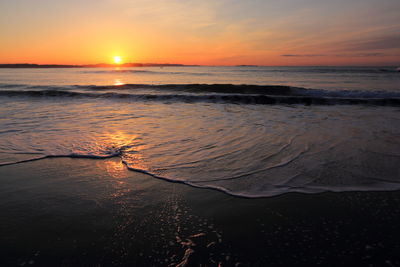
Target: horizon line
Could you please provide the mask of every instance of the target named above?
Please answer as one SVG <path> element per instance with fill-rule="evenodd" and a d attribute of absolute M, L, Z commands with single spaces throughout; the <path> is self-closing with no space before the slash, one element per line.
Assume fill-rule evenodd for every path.
<path fill-rule="evenodd" d="M 213 64 L 193 64 L 171 63 L 164 63 L 130 62 L 118 64 L 112 63 L 105 63 L 83 64 L 58 64 L 48 63 L 44 64 L 34 63 L 24 63 L 0 63 L 0 68 L 65 68 L 86 68 L 117 67 L 183 67 L 247 67 L 399 67 L 399 65 L 363 64 L 345 64 L 341 65 L 335 64 L 326 64 L 320 65 L 316 64 L 304 65 L 275 65 L 253 64 L 229 64 L 225 65 Z"/>

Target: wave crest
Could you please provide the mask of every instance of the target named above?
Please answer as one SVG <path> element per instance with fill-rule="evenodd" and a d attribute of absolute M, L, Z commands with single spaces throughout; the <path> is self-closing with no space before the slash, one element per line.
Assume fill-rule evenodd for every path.
<path fill-rule="evenodd" d="M 89 93 L 68 91 L 56 90 L 29 91 L 1 90 L 0 96 L 7 96 L 11 97 L 15 96 L 24 97 L 57 97 L 80 98 L 92 98 L 115 99 L 127 99 L 131 101 L 155 101 L 184 102 L 193 103 L 197 102 L 218 103 L 256 104 L 266 105 L 281 104 L 293 104 L 316 105 L 367 105 L 390 106 L 400 106 L 400 98 L 395 97 L 379 98 L 361 98 L 341 97 L 307 96 L 295 95 L 291 96 L 285 95 L 242 94 L 141 94 L 119 93 L 109 92 L 111 93 Z"/>

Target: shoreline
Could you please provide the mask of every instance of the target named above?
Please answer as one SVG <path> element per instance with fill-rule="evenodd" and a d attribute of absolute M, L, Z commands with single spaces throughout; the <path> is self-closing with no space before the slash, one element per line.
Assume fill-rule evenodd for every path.
<path fill-rule="evenodd" d="M 79 266 L 96 265 L 103 266 L 142 265 L 175 266 L 186 261 L 188 266 L 208 265 L 237 266 L 302 266 L 351 264 L 355 266 L 394 266 L 400 263 L 399 251 L 400 191 L 321 193 L 314 194 L 292 193 L 271 197 L 251 199 L 234 197 L 215 190 L 201 189 L 177 183 L 170 183 L 127 169 L 118 157 L 106 159 L 51 158 L 14 165 L 0 167 L 0 209 L 4 218 L 0 224 L 1 263 L 7 266 L 37 265 L 42 266 Z"/>
<path fill-rule="evenodd" d="M 373 190 L 368 189 L 364 190 L 354 190 L 350 189 L 344 190 L 335 190 L 317 189 L 321 191 L 314 192 L 310 191 L 308 192 L 299 190 L 299 191 L 284 192 L 279 194 L 254 196 L 240 195 L 232 193 L 228 190 L 222 188 L 218 188 L 210 186 L 197 185 L 188 181 L 176 180 L 154 174 L 147 171 L 130 167 L 128 165 L 125 161 L 120 158 L 120 153 L 107 156 L 81 155 L 49 155 L 37 158 L 28 159 L 15 162 L 4 163 L 0 163 L 0 168 L 4 166 L 20 165 L 21 164 L 38 161 L 49 159 L 73 159 L 96 160 L 105 160 L 110 159 L 120 161 L 122 165 L 124 165 L 126 169 L 134 173 L 138 173 L 143 174 L 164 182 L 173 183 L 188 186 L 195 189 L 216 191 L 217 192 L 222 193 L 235 198 L 250 199 L 266 199 L 283 196 L 289 194 L 297 194 L 314 195 L 330 193 L 361 193 L 370 192 L 374 193 L 385 192 L 400 192 L 400 189 L 396 189 L 388 190 L 387 189 Z"/>

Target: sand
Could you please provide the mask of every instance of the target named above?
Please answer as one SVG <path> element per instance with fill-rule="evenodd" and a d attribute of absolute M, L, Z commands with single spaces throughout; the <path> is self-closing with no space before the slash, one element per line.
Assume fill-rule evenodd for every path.
<path fill-rule="evenodd" d="M 183 184 L 171 183 L 140 173 L 127 170 L 118 158 L 103 160 L 55 158 L 0 167 L 0 258 L 0 266 L 216 266 L 314 266 L 400 266 L 400 192 L 357 192 L 310 194 L 287 194 L 271 198 L 249 199 L 233 197 L 217 191 L 194 188 Z"/>

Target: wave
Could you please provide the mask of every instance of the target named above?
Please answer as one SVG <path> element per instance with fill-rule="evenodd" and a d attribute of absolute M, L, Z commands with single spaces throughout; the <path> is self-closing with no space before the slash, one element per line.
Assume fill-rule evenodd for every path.
<path fill-rule="evenodd" d="M 370 91 L 348 90 L 332 91 L 316 89 L 294 88 L 293 89 L 293 93 L 297 95 L 308 96 L 334 97 L 338 98 L 342 97 L 357 98 L 400 98 L 400 93 L 395 92 L 375 91 Z"/>
<path fill-rule="evenodd" d="M 194 93 L 206 93 L 213 92 L 211 93 L 248 94 L 280 95 L 293 94 L 295 87 L 279 85 L 259 85 L 237 84 L 125 84 L 123 85 L 110 85 L 100 86 L 96 85 L 82 86 L 75 86 L 78 88 L 92 90 L 96 91 L 105 90 L 132 89 L 150 89 L 172 91 L 182 91 Z"/>
<path fill-rule="evenodd" d="M 53 90 L 71 90 L 78 89 L 83 90 L 98 91 L 113 90 L 111 91 L 124 90 L 149 89 L 167 91 L 183 91 L 193 93 L 211 93 L 248 94 L 280 95 L 293 95 L 296 91 L 302 88 L 280 85 L 259 85 L 237 84 L 133 84 L 111 85 L 73 85 L 69 86 L 51 85 L 34 85 L 12 84 L 0 84 L 0 88 L 8 89 L 9 88 L 15 88 L 27 90 L 34 89 Z"/>
<path fill-rule="evenodd" d="M 125 84 L 123 85 L 110 85 L 100 86 L 96 85 L 82 86 L 76 86 L 77 88 L 90 90 L 92 91 L 115 90 L 119 90 L 152 89 L 160 91 L 181 91 L 193 93 L 211 93 L 234 94 L 251 94 L 274 95 L 308 96 L 335 97 L 347 97 L 370 98 L 400 98 L 400 93 L 395 92 L 375 91 L 366 91 L 348 90 L 332 91 L 316 89 L 298 87 L 282 85 L 262 85 L 240 84 L 159 84 L 161 85 L 153 84 Z"/>
<path fill-rule="evenodd" d="M 161 94 L 141 94 L 119 93 L 110 92 L 104 93 L 93 93 L 53 90 L 32 91 L 1 90 L 0 96 L 7 96 L 11 97 L 15 96 L 24 97 L 57 97 L 80 98 L 124 99 L 132 101 L 158 101 L 181 102 L 186 102 L 193 103 L 197 102 L 220 103 L 255 104 L 269 105 L 278 104 L 293 104 L 316 105 L 366 105 L 389 106 L 400 106 L 400 97 L 370 98 L 342 97 L 303 95 L 279 95 L 249 94 Z"/>
<path fill-rule="evenodd" d="M 0 88 L 5 89 L 11 89 L 18 88 L 18 91 L 24 90 L 27 91 L 33 90 L 38 91 L 45 91 L 49 94 L 52 94 L 48 91 L 72 91 L 76 90 L 95 91 L 108 91 L 117 92 L 122 90 L 135 91 L 143 89 L 148 90 L 175 92 L 184 92 L 198 94 L 210 93 L 231 94 L 248 94 L 269 95 L 292 96 L 304 96 L 327 97 L 344 98 L 342 97 L 359 98 L 400 98 L 400 92 L 376 91 L 344 90 L 327 90 L 306 88 L 283 85 L 263 85 L 241 84 L 133 84 L 111 85 L 63 85 L 35 85 L 13 84 L 0 84 Z M 4 93 L 8 90 L 2 90 Z"/>
<path fill-rule="evenodd" d="M 293 186 L 288 182 L 300 175 L 297 174 L 291 177 L 282 185 L 276 185 L 271 189 L 262 193 L 258 192 L 240 192 L 232 191 L 224 187 L 217 184 L 213 184 L 214 181 L 225 181 L 240 178 L 242 177 L 236 177 L 214 180 L 197 181 L 183 180 L 160 175 L 154 172 L 148 170 L 132 167 L 128 162 L 124 160 L 120 149 L 118 152 L 107 155 L 74 154 L 60 155 L 47 155 L 19 161 L 0 163 L 0 167 L 4 166 L 13 165 L 54 158 L 71 158 L 94 159 L 106 159 L 116 157 L 120 157 L 122 162 L 128 170 L 145 174 L 158 179 L 174 183 L 183 184 L 197 188 L 213 190 L 219 191 L 232 196 L 251 199 L 256 198 L 271 197 L 283 194 L 296 192 L 298 193 L 313 194 L 327 192 L 365 191 L 395 191 L 400 190 L 400 184 L 394 181 L 368 176 L 363 177 L 376 182 L 373 187 L 369 185 L 349 186 L 340 186 L 340 187 L 329 185 L 314 185 L 308 184 L 304 187 Z M 284 163 L 276 166 L 279 167 L 288 163 Z"/>
<path fill-rule="evenodd" d="M 170 178 L 163 176 L 158 175 L 150 171 L 133 167 L 120 156 L 122 156 L 120 152 L 119 153 L 101 156 L 97 155 L 82 155 L 78 154 L 56 155 L 45 155 L 40 157 L 36 157 L 24 160 L 17 161 L 11 162 L 0 162 L 0 167 L 32 162 L 46 159 L 57 158 L 71 158 L 94 159 L 106 159 L 116 157 L 121 157 L 121 162 L 125 165 L 128 170 L 145 174 L 155 178 L 173 183 L 184 184 L 197 188 L 207 189 L 220 191 L 229 195 L 237 197 L 248 198 L 256 198 L 276 195 L 286 193 L 288 192 L 283 191 L 278 193 L 276 192 L 271 195 L 261 195 L 245 194 L 235 193 L 223 187 L 218 186 L 214 185 L 203 185 L 196 182 L 192 182 L 188 180 L 182 180 Z M 304 191 L 304 193 L 312 193 L 308 191 Z"/>

